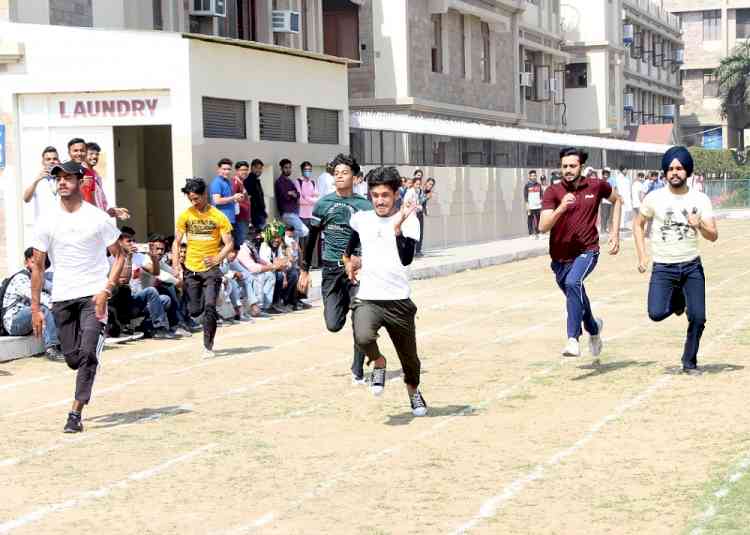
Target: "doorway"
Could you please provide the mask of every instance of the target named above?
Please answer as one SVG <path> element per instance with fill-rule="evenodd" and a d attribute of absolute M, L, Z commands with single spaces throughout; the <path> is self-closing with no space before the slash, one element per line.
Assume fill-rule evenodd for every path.
<path fill-rule="evenodd" d="M 143 242 L 153 233 L 172 235 L 175 227 L 174 206 L 171 125 L 156 125 L 152 126 L 129 126 L 113 128 L 117 205 L 129 209 L 132 218 L 122 223 L 136 230 L 136 241 Z"/>

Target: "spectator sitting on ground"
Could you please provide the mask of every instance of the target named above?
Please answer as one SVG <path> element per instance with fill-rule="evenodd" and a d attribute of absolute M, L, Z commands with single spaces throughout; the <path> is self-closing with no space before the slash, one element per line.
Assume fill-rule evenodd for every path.
<path fill-rule="evenodd" d="M 222 284 L 224 290 L 223 294 L 226 300 L 230 302 L 234 310 L 233 321 L 252 321 L 252 317 L 244 311 L 242 305 L 242 287 L 244 287 L 243 276 L 242 272 L 234 271 L 230 266 L 236 261 L 237 251 L 231 251 L 220 265 L 220 269 L 223 273 Z"/>
<path fill-rule="evenodd" d="M 25 190 L 23 195 L 23 199 L 26 204 L 33 201 L 34 211 L 34 221 L 38 220 L 41 214 L 48 213 L 52 210 L 57 208 L 59 201 L 57 195 L 57 187 L 55 177 L 51 176 L 49 172 L 56 165 L 60 163 L 58 153 L 55 147 L 49 146 L 42 151 L 41 167 L 40 171 L 31 183 Z"/>
<path fill-rule="evenodd" d="M 262 259 L 259 253 L 263 238 L 259 231 L 252 229 L 250 238 L 242 245 L 238 254 L 237 260 L 247 271 L 252 282 L 252 289 L 255 303 L 251 305 L 251 317 L 266 317 L 269 310 L 273 304 L 274 292 L 276 281 L 275 270 L 282 267 L 283 261 L 278 261 L 276 265 Z"/>
<path fill-rule="evenodd" d="M 260 249 L 260 257 L 268 263 L 274 264 L 276 276 L 273 304 L 270 310 L 277 313 L 284 313 L 303 308 L 297 300 L 297 283 L 299 276 L 299 268 L 294 266 L 286 254 L 283 244 L 283 236 L 285 232 L 285 228 L 283 224 L 276 222 L 271 222 L 264 232 L 264 240 Z"/>
<path fill-rule="evenodd" d="M 129 227 L 122 227 L 119 244 L 126 253 L 126 262 L 121 272 L 118 284 L 113 293 L 110 303 L 117 316 L 112 319 L 114 330 L 129 333 L 128 326 L 132 320 L 144 317 L 142 328 L 145 333 L 157 339 L 173 339 L 177 336 L 170 331 L 166 309 L 170 303 L 169 297 L 160 295 L 154 287 L 141 288 L 139 270 L 150 269 L 152 275 L 159 276 L 159 258 L 150 254 L 151 268 L 144 268 L 144 255 L 138 252 L 137 247 L 133 240 L 136 231 Z"/>
<path fill-rule="evenodd" d="M 24 269 L 11 276 L 3 298 L 2 307 L 3 313 L 2 317 L 3 327 L 6 333 L 11 336 L 26 336 L 32 334 L 31 291 L 31 268 L 33 264 L 33 248 L 29 247 L 24 252 L 25 262 Z M 63 362 L 64 358 L 59 349 L 59 341 L 55 321 L 51 309 L 51 283 L 45 279 L 41 295 L 41 309 L 44 315 L 44 325 L 43 338 L 46 356 L 49 360 Z"/>

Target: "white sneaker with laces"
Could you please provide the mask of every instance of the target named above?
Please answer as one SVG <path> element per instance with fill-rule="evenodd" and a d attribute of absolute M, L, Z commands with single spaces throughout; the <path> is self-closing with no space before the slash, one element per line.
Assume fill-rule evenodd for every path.
<path fill-rule="evenodd" d="M 425 401 L 420 391 L 418 389 L 414 394 L 410 395 L 410 399 L 412 410 L 413 415 L 416 417 L 421 417 L 427 415 L 427 406 Z"/>
<path fill-rule="evenodd" d="M 365 377 L 359 378 L 354 374 L 352 374 L 352 385 L 366 385 L 367 383 Z"/>
<path fill-rule="evenodd" d="M 208 349 L 204 349 L 201 356 L 204 359 L 211 359 L 215 357 L 215 352 L 209 349 Z"/>
<path fill-rule="evenodd" d="M 562 356 L 569 357 L 576 357 L 580 356 L 580 346 L 578 341 L 574 338 L 569 338 L 567 343 L 565 347 L 562 352 Z"/>
<path fill-rule="evenodd" d="M 596 357 L 600 355 L 603 348 L 602 334 L 603 326 L 603 320 L 599 318 L 596 318 L 595 321 L 598 327 L 598 335 L 591 335 L 589 339 L 589 347 L 591 356 Z"/>
<path fill-rule="evenodd" d="M 383 394 L 386 380 L 386 368 L 385 367 L 381 368 L 374 368 L 372 374 L 370 389 L 371 393 L 375 396 L 380 396 Z"/>

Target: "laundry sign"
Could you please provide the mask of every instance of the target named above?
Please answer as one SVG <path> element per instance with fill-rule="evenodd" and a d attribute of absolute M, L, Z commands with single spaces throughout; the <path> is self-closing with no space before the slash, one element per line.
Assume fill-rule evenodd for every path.
<path fill-rule="evenodd" d="M 57 108 L 61 119 L 75 118 L 110 117 L 152 117 L 157 114 L 161 98 L 157 96 L 150 98 L 125 98 L 71 99 L 58 100 Z"/>

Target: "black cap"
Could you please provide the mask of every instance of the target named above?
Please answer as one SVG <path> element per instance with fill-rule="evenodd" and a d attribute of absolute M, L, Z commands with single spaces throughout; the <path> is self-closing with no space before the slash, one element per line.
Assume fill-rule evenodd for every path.
<path fill-rule="evenodd" d="M 85 170 L 82 165 L 72 160 L 71 160 L 64 163 L 55 165 L 50 171 L 50 175 L 55 176 L 61 171 L 71 174 L 82 176 L 85 174 Z"/>

